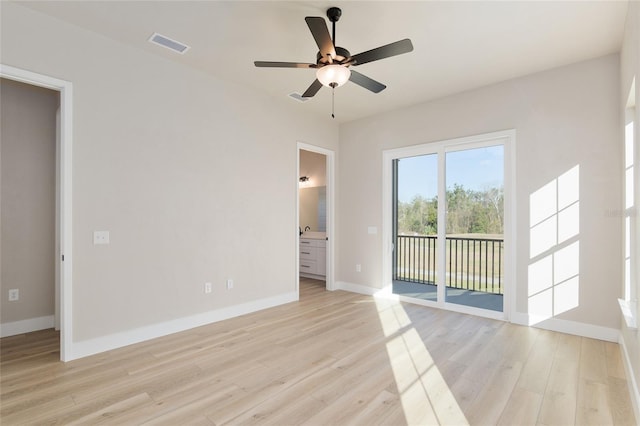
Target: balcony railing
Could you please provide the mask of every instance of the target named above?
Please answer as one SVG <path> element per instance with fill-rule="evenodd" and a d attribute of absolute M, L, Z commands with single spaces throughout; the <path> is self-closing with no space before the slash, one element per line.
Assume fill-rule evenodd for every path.
<path fill-rule="evenodd" d="M 498 238 L 446 237 L 445 282 L 447 287 L 497 294 L 503 294 L 503 278 L 504 240 Z M 411 236 L 399 235 L 396 242 L 395 251 L 394 280 L 436 285 L 437 281 L 437 267 L 438 263 L 437 242 L 437 236 Z"/>

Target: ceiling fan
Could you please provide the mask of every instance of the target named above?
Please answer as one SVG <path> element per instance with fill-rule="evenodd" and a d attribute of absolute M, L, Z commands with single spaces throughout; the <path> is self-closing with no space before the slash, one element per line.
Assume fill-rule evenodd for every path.
<path fill-rule="evenodd" d="M 336 22 L 340 19 L 342 12 L 340 8 L 332 7 L 327 10 L 327 16 L 332 24 L 332 35 L 330 35 L 324 17 L 306 17 L 305 20 L 318 46 L 319 50 L 316 63 L 275 62 L 261 61 L 254 61 L 255 67 L 286 68 L 309 68 L 316 69 L 316 79 L 301 96 L 305 98 L 312 97 L 324 86 L 334 89 L 350 81 L 377 94 L 385 89 L 385 85 L 349 68 L 382 59 L 410 52 L 414 49 L 410 39 L 405 39 L 363 52 L 352 56 L 347 49 L 335 45 L 335 30 Z"/>

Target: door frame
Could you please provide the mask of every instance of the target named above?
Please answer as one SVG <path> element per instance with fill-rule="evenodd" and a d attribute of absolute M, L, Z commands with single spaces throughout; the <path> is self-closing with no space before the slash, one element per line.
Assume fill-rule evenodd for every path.
<path fill-rule="evenodd" d="M 393 177 L 392 161 L 396 159 L 434 153 L 438 154 L 438 180 L 444 179 L 445 153 L 453 151 L 481 146 L 491 141 L 499 141 L 504 147 L 504 232 L 505 254 L 505 282 L 503 302 L 503 312 L 496 312 L 484 309 L 445 302 L 445 287 L 438 285 L 438 302 L 430 301 L 398 296 L 398 299 L 409 302 L 479 316 L 497 319 L 509 320 L 515 311 L 516 283 L 515 252 L 516 242 L 515 153 L 516 130 L 512 129 L 428 143 L 383 151 L 382 160 L 383 191 L 382 262 L 383 286 L 385 293 L 392 294 L 393 274 L 392 268 L 393 244 Z M 437 269 L 444 270 L 444 257 L 442 255 Z M 438 203 L 439 217 L 444 209 L 444 203 Z M 443 199 L 443 194 L 438 184 L 438 199 Z M 444 246 L 444 241 L 440 241 L 440 251 Z M 443 225 L 439 223 L 439 236 Z"/>
<path fill-rule="evenodd" d="M 295 276 L 296 290 L 299 295 L 299 235 L 298 230 L 300 225 L 299 220 L 299 187 L 300 167 L 300 151 L 303 150 L 321 154 L 326 156 L 326 227 L 327 242 L 326 243 L 326 289 L 332 291 L 336 289 L 334 276 L 335 230 L 334 222 L 335 214 L 335 151 L 301 142 L 297 142 L 296 153 L 295 206 L 295 216 L 296 220 L 295 235 L 295 247 L 296 257 Z"/>
<path fill-rule="evenodd" d="M 71 82 L 6 65 L 0 63 L 0 77 L 56 91 L 60 92 L 59 126 L 57 138 L 58 144 L 56 156 L 56 170 L 58 171 L 56 181 L 56 283 L 59 283 L 59 301 L 56 307 L 56 317 L 60 317 L 60 361 L 67 361 L 73 359 L 72 346 L 72 213 L 72 132 L 73 128 L 72 113 L 73 88 Z"/>

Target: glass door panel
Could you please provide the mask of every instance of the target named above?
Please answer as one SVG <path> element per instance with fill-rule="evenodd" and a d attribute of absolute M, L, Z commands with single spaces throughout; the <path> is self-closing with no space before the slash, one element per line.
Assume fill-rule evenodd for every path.
<path fill-rule="evenodd" d="M 437 204 L 438 184 L 438 158 L 437 153 L 397 159 L 393 161 L 394 173 L 394 199 L 393 218 L 394 223 L 393 289 L 394 294 L 426 300 L 437 301 L 437 258 L 438 208 Z"/>
<path fill-rule="evenodd" d="M 447 152 L 445 159 L 446 200 L 445 283 L 445 302 L 452 303 L 503 312 L 504 230 L 504 147 L 500 145 Z"/>

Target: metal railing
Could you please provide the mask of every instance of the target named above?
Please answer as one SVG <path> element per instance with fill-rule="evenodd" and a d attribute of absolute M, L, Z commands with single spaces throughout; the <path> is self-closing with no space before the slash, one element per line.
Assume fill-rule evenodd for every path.
<path fill-rule="evenodd" d="M 497 294 L 503 294 L 502 281 L 503 274 L 504 240 L 496 238 L 446 237 L 445 282 L 448 287 Z M 409 236 L 401 235 L 397 237 L 395 248 L 395 262 L 393 274 L 393 280 L 435 285 L 437 281 L 438 252 L 437 247 L 437 236 Z"/>

